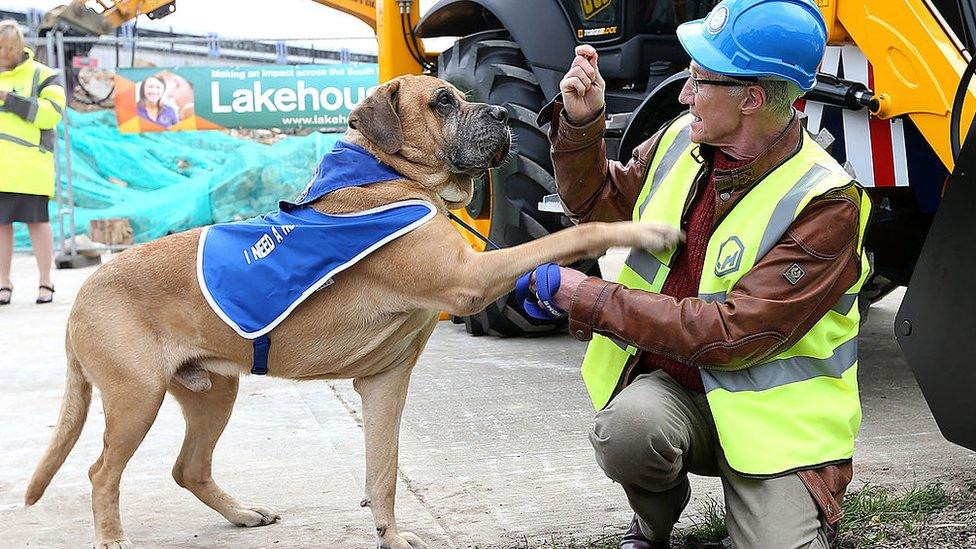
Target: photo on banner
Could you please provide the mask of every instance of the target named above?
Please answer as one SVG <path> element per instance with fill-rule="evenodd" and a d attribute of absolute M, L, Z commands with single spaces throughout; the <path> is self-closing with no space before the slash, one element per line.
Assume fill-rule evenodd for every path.
<path fill-rule="evenodd" d="M 248 66 L 120 69 L 116 76 L 116 115 L 120 131 L 126 133 L 242 128 L 317 129 L 329 131 L 343 131 L 346 127 L 349 114 L 378 84 L 378 70 L 375 64 L 336 64 L 328 65 Z"/>
<path fill-rule="evenodd" d="M 167 70 L 150 76 L 137 83 L 135 89 L 137 114 L 142 120 L 158 126 L 162 129 L 169 129 L 180 122 L 193 116 L 194 101 L 192 84 L 184 78 Z"/>

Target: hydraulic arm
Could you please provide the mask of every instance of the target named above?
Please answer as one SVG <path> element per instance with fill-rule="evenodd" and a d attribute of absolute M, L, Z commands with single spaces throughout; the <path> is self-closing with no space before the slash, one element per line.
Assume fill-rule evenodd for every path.
<path fill-rule="evenodd" d="M 419 4 L 417 0 L 315 0 L 316 2 L 354 16 L 365 22 L 373 28 L 377 36 L 379 65 L 379 81 L 383 82 L 404 74 L 421 74 L 426 63 L 426 53 L 420 40 L 413 35 L 413 30 L 419 18 Z"/>
<path fill-rule="evenodd" d="M 175 12 L 175 0 L 94 0 L 86 2 L 86 0 L 73 0 L 69 4 L 57 7 L 46 13 L 40 27 L 41 33 L 45 34 L 57 27 L 62 27 L 80 34 L 97 36 L 111 33 L 128 21 L 144 14 L 155 20 Z"/>
<path fill-rule="evenodd" d="M 974 87 L 969 81 L 971 56 L 929 0 L 872 1 L 858 0 L 817 0 L 827 21 L 832 44 L 855 43 L 873 66 L 873 96 L 866 102 L 862 90 L 847 89 L 854 94 L 845 97 L 866 105 L 881 118 L 908 116 L 952 174 L 944 186 L 942 201 L 930 228 L 894 324 L 896 336 L 943 435 L 952 442 L 976 450 L 976 426 L 972 393 L 976 385 L 976 341 L 973 336 L 976 321 L 971 279 L 976 266 L 972 237 L 976 232 L 976 179 L 976 138 L 966 139 L 976 108 Z M 954 157 L 952 131 L 958 131 L 957 142 L 963 142 L 960 153 Z"/>
<path fill-rule="evenodd" d="M 950 117 L 953 99 L 962 74 L 970 60 L 970 55 L 933 5 L 926 0 L 876 1 L 854 0 L 816 0 L 827 22 L 830 44 L 855 43 L 873 65 L 873 96 L 872 112 L 882 119 L 908 115 L 950 172 L 955 165 L 950 144 Z M 976 88 L 970 86 L 961 121 L 962 136 L 966 135 L 976 109 Z"/>
<path fill-rule="evenodd" d="M 420 39 L 414 35 L 413 30 L 420 16 L 418 0 L 314 0 L 320 4 L 354 16 L 369 25 L 376 32 L 379 54 L 379 77 L 382 82 L 404 74 L 420 74 L 428 63 L 427 54 Z M 42 35 L 58 27 L 78 34 L 98 36 L 111 33 L 128 21 L 146 13 L 152 19 L 164 17 L 175 11 L 175 0 L 73 0 L 69 4 L 52 9 L 45 16 L 41 26 Z"/>

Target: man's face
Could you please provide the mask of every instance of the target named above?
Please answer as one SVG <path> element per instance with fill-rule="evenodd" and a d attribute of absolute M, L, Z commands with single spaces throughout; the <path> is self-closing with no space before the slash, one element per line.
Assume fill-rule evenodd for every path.
<path fill-rule="evenodd" d="M 4 71 L 12 69 L 18 65 L 22 59 L 24 52 L 24 46 L 21 40 L 17 37 L 13 35 L 0 35 L 0 70 Z"/>
<path fill-rule="evenodd" d="M 724 77 L 706 70 L 692 62 L 690 69 L 691 75 L 680 92 L 679 102 L 689 106 L 691 113 L 696 117 L 692 123 L 690 137 L 693 142 L 720 147 L 731 143 L 733 135 L 737 133 L 742 121 L 741 108 L 744 96 L 733 91 L 742 88 L 714 85 L 699 82 L 697 94 L 695 93 L 693 79 L 702 80 L 729 80 Z"/>

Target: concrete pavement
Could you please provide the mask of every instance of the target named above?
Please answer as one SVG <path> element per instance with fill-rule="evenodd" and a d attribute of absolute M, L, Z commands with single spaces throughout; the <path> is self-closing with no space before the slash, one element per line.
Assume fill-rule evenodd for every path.
<path fill-rule="evenodd" d="M 535 547 L 551 538 L 586 540 L 619 530 L 631 517 L 624 495 L 597 467 L 585 435 L 593 415 L 577 375 L 584 346 L 567 336 L 532 339 L 472 338 L 461 327 L 445 322 L 438 326 L 414 374 L 402 428 L 397 512 L 400 527 L 418 534 L 434 547 Z M 368 510 L 360 508 L 364 470 L 358 397 L 348 382 L 296 382 L 250 377 L 243 379 L 235 413 L 215 453 L 215 479 L 240 500 L 276 507 L 283 514 L 281 523 L 256 529 L 235 528 L 174 483 L 169 472 L 181 444 L 183 424 L 177 404 L 168 397 L 152 430 L 128 466 L 122 485 L 123 519 L 128 536 L 140 547 L 371 547 L 373 526 Z M 87 468 L 98 456 L 103 423 L 100 401 L 95 397 L 83 435 L 39 505 L 25 509 L 22 502 L 27 481 L 46 444 L 57 416 L 64 379 L 63 332 L 72 297 L 92 269 L 57 272 L 55 303 L 35 306 L 36 269 L 30 256 L 17 256 L 14 265 L 14 303 L 0 310 L 0 547 L 86 547 L 92 534 Z M 859 442 L 855 481 L 902 485 L 933 480 L 949 482 L 973 473 L 976 455 L 943 440 L 894 339 L 890 326 L 901 292 L 875 307 L 861 338 L 861 381 L 865 422 Z M 693 510 L 707 495 L 720 498 L 720 484 L 713 479 L 694 478 Z"/>

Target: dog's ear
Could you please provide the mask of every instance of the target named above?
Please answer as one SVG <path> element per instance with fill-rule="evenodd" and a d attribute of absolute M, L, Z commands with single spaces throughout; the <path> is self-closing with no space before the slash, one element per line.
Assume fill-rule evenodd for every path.
<path fill-rule="evenodd" d="M 350 113 L 348 124 L 350 128 L 357 130 L 386 154 L 396 154 L 404 144 L 404 137 L 399 116 L 397 112 L 400 80 L 393 80 L 379 87 Z"/>

